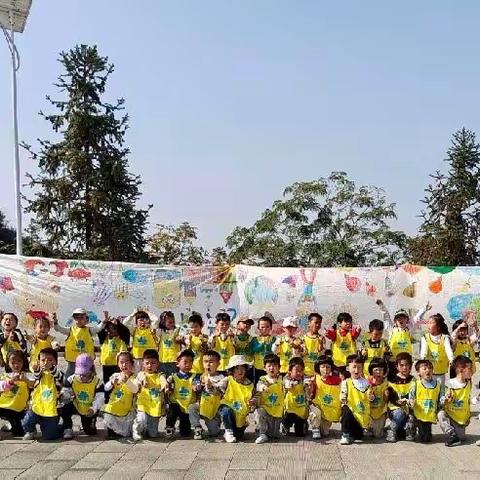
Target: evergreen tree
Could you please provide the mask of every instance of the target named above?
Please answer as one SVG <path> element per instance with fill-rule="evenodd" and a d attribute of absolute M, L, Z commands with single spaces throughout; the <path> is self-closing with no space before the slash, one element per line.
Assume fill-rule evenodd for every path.
<path fill-rule="evenodd" d="M 41 150 L 34 152 L 29 145 L 24 145 L 39 166 L 39 175 L 28 175 L 35 196 L 28 203 L 26 211 L 33 215 L 31 228 L 38 236 L 58 257 L 82 257 L 102 260 L 139 261 L 144 258 L 145 237 L 148 215 L 148 210 L 137 209 L 136 204 L 141 194 L 139 190 L 141 179 L 129 173 L 128 168 L 129 149 L 125 145 L 125 134 L 128 127 L 128 115 L 123 113 L 124 99 L 119 99 L 113 104 L 106 102 L 104 96 L 108 79 L 114 68 L 107 58 L 99 55 L 96 47 L 81 45 L 67 52 L 61 52 L 59 60 L 65 71 L 54 85 L 67 95 L 62 99 L 46 98 L 57 111 L 50 114 L 39 113 L 50 123 L 53 130 L 62 136 L 59 141 L 39 140 Z"/>
<path fill-rule="evenodd" d="M 412 262 L 419 264 L 432 265 L 478 265 L 479 257 L 480 211 L 480 147 L 475 138 L 475 133 L 464 128 L 454 134 L 445 160 L 449 166 L 446 174 L 439 171 L 432 175 L 433 181 L 426 190 L 425 203 L 425 209 L 421 214 L 423 222 L 420 228 L 420 234 L 410 242 L 410 254 Z"/>
<path fill-rule="evenodd" d="M 0 211 L 0 253 L 7 254 L 14 254 L 16 250 L 16 233 L 14 229 L 9 226 L 6 220 L 4 213 Z"/>

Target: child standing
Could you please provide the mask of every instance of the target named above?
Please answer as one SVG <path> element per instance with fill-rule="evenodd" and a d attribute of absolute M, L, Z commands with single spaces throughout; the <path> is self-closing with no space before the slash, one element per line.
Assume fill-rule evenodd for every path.
<path fill-rule="evenodd" d="M 40 350 L 47 348 L 51 348 L 58 350 L 59 346 L 58 342 L 49 334 L 51 326 L 49 317 L 41 317 L 36 319 L 35 318 L 34 329 L 34 335 L 27 335 L 27 339 L 31 345 L 30 354 L 30 369 L 32 372 L 38 369 L 38 358 Z"/>
<path fill-rule="evenodd" d="M 341 402 L 342 406 L 341 417 L 341 427 L 342 437 L 340 441 L 340 445 L 347 445 L 351 444 L 355 441 L 362 440 L 364 430 L 368 429 L 370 425 L 370 403 L 374 398 L 370 390 L 369 382 L 363 377 L 363 358 L 358 355 L 349 355 L 346 360 L 350 377 L 342 381 L 341 388 Z"/>
<path fill-rule="evenodd" d="M 257 395 L 257 402 L 258 428 L 259 435 L 254 443 L 258 444 L 262 444 L 266 442 L 271 438 L 280 438 L 280 427 L 282 422 L 284 405 L 284 391 L 282 378 L 280 376 L 280 358 L 276 355 L 272 353 L 265 356 L 264 361 L 265 376 L 260 377 L 256 387 Z"/>
<path fill-rule="evenodd" d="M 160 370 L 167 378 L 175 373 L 176 370 L 177 358 L 181 350 L 183 340 L 179 330 L 176 326 L 174 313 L 170 311 L 166 311 L 161 314 L 163 329 L 159 331 L 158 339 L 160 366 Z"/>
<path fill-rule="evenodd" d="M 219 372 L 226 373 L 228 363 L 231 357 L 235 355 L 234 334 L 231 330 L 230 327 L 231 322 L 229 314 L 225 312 L 219 312 L 216 317 L 216 329 L 214 334 L 210 337 L 208 342 L 209 348 L 218 352 L 220 356 Z"/>
<path fill-rule="evenodd" d="M 75 373 L 65 380 L 65 386 L 68 391 L 69 397 L 73 398 L 73 402 L 66 403 L 62 409 L 61 415 L 63 420 L 63 428 L 64 426 L 63 439 L 68 440 L 73 438 L 73 427 L 72 416 L 77 415 L 80 417 L 82 428 L 86 435 L 91 436 L 96 435 L 97 431 L 96 424 L 97 414 L 103 405 L 103 397 L 104 390 L 103 385 L 97 377 L 95 371 L 94 363 L 92 357 L 85 353 L 78 356 L 75 362 Z"/>
<path fill-rule="evenodd" d="M 475 351 L 472 345 L 479 340 L 475 332 L 470 337 L 469 335 L 468 324 L 464 320 L 460 319 L 455 322 L 452 327 L 452 333 L 451 338 L 453 345 L 453 351 L 454 357 L 464 356 L 472 361 L 473 374 L 476 370 L 475 363 Z M 456 376 L 454 371 L 452 376 Z"/>
<path fill-rule="evenodd" d="M 388 363 L 390 356 L 390 349 L 387 343 L 383 338 L 384 324 L 380 319 L 374 319 L 369 324 L 369 338 L 364 341 L 362 347 L 361 352 L 365 362 L 364 365 L 364 375 L 369 376 L 369 366 L 373 358 L 384 358 Z"/>
<path fill-rule="evenodd" d="M 443 397 L 443 388 L 439 380 L 436 379 L 433 374 L 433 366 L 430 360 L 423 359 L 416 362 L 415 367 L 419 378 L 415 381 L 409 394 L 409 403 L 413 410 L 415 421 L 415 427 L 418 441 L 426 443 L 432 441 L 432 424 L 436 423 L 438 407 L 441 397 Z"/>
<path fill-rule="evenodd" d="M 135 395 L 138 391 L 138 386 L 134 381 L 134 359 L 130 352 L 120 352 L 117 356 L 118 373 L 114 373 L 104 387 L 106 392 L 111 392 L 108 403 L 103 408 L 103 416 L 105 425 L 107 429 L 108 438 L 113 439 L 120 437 L 128 437 L 132 435 L 132 428 L 135 417 L 135 410 L 134 405 Z"/>
<path fill-rule="evenodd" d="M 235 352 L 236 355 L 243 355 L 247 361 L 253 361 L 253 355 L 251 351 L 251 344 L 253 337 L 249 334 L 250 328 L 254 325 L 254 321 L 249 318 L 242 318 L 241 316 L 236 325 L 236 330 L 234 338 L 234 342 Z"/>
<path fill-rule="evenodd" d="M 1 352 L 0 364 L 5 365 L 8 371 L 8 354 L 13 351 L 23 351 L 26 355 L 27 349 L 26 341 L 20 330 L 18 328 L 18 317 L 13 313 L 5 313 L 2 315 L 1 324 L 2 330 L 0 333 L 0 354 Z"/>
<path fill-rule="evenodd" d="M 225 428 L 224 438 L 227 443 L 233 443 L 242 438 L 248 424 L 247 419 L 250 409 L 255 406 L 255 401 L 252 397 L 254 388 L 253 384 L 247 377 L 247 369 L 251 367 L 251 363 L 246 361 L 244 357 L 240 355 L 233 355 L 230 359 L 227 368 L 229 375 L 221 383 L 221 389 L 225 392 L 222 401 L 221 399 L 220 415 Z"/>
<path fill-rule="evenodd" d="M 266 374 L 264 367 L 264 358 L 267 354 L 272 353 L 272 347 L 276 340 L 276 338 L 271 335 L 272 331 L 273 322 L 271 318 L 263 315 L 258 321 L 257 326 L 259 334 L 258 336 L 253 338 L 251 348 L 254 355 L 254 383 L 256 384 L 260 377 Z"/>
<path fill-rule="evenodd" d="M 38 369 L 33 372 L 35 380 L 31 397 L 31 407 L 25 415 L 22 421 L 22 426 L 25 432 L 24 440 L 34 440 L 36 431 L 36 425 L 39 423 L 43 440 L 53 440 L 61 438 L 63 433 L 63 426 L 59 425 L 59 419 L 57 403 L 60 398 L 60 393 L 64 380 L 63 373 L 57 369 L 58 356 L 56 351 L 50 347 L 39 351 Z"/>
<path fill-rule="evenodd" d="M 189 319 L 189 333 L 185 336 L 184 341 L 186 348 L 192 350 L 195 356 L 191 372 L 195 375 L 201 375 L 203 372 L 203 356 L 208 348 L 208 336 L 202 333 L 203 323 L 202 317 L 198 314 L 192 314 Z"/>
<path fill-rule="evenodd" d="M 159 420 L 165 413 L 165 393 L 167 382 L 163 374 L 159 373 L 159 358 L 158 351 L 154 349 L 144 351 L 142 371 L 138 373 L 134 381 L 137 385 L 139 389 L 137 396 L 137 413 L 133 425 L 133 432 L 132 436 L 134 441 L 139 441 L 146 435 L 151 438 L 158 438 L 158 428 Z"/>
<path fill-rule="evenodd" d="M 280 359 L 280 374 L 285 375 L 288 371 L 289 360 L 294 357 L 301 357 L 304 352 L 304 344 L 302 339 L 295 336 L 298 329 L 298 319 L 295 317 L 285 317 L 282 323 L 282 327 L 285 334 L 277 338 L 272 348 L 272 352 L 278 355 Z"/>
<path fill-rule="evenodd" d="M 209 437 L 217 437 L 220 431 L 221 420 L 218 412 L 220 405 L 223 392 L 220 387 L 225 376 L 218 373 L 218 368 L 220 361 L 220 355 L 215 350 L 209 350 L 203 356 L 203 366 L 204 372 L 201 377 L 201 386 L 200 399 L 196 402 L 191 404 L 188 411 L 190 422 L 194 430 L 194 440 L 201 440 L 203 437 L 203 430 L 201 424 L 201 419 L 203 419 L 206 425 Z"/>
<path fill-rule="evenodd" d="M 371 399 L 370 402 L 370 415 L 371 419 L 370 426 L 374 438 L 383 438 L 385 426 L 387 415 L 387 409 L 390 392 L 388 388 L 389 386 L 387 379 L 388 365 L 386 361 L 382 358 L 373 358 L 369 365 L 369 379 Z"/>
<path fill-rule="evenodd" d="M 341 386 L 341 378 L 337 375 L 333 373 L 334 364 L 332 358 L 325 356 L 321 356 L 315 365 L 315 370 L 316 374 L 312 392 L 313 404 L 319 409 L 320 413 L 321 421 L 319 430 L 312 430 L 312 436 L 314 439 L 323 437 L 324 438 L 329 436 L 332 423 L 340 422 L 341 412 L 340 394 Z"/>
<path fill-rule="evenodd" d="M 199 383 L 194 383 L 195 377 L 191 372 L 194 359 L 194 353 L 190 350 L 186 349 L 181 352 L 177 359 L 177 364 L 178 372 L 167 378 L 169 397 L 169 404 L 166 419 L 166 438 L 173 438 L 175 433 L 175 424 L 179 419 L 179 430 L 182 437 L 190 436 L 191 432 L 191 426 L 188 413 L 191 404 L 195 402 L 196 396 L 196 390 Z"/>
<path fill-rule="evenodd" d="M 320 334 L 320 330 L 322 323 L 322 316 L 318 313 L 311 313 L 308 317 L 308 329 L 303 338 L 303 343 L 304 349 L 303 356 L 305 364 L 305 376 L 313 376 L 315 373 L 314 367 L 319 358 L 325 351 L 325 338 Z"/>

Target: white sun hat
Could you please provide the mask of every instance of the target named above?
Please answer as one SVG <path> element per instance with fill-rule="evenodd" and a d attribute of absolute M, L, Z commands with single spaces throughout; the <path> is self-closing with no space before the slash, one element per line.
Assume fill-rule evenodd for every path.
<path fill-rule="evenodd" d="M 83 308 L 77 308 L 72 312 L 72 316 L 75 315 L 87 315 L 87 311 Z"/>
<path fill-rule="evenodd" d="M 248 362 L 245 357 L 244 355 L 233 355 L 229 360 L 228 364 L 226 369 L 229 370 L 233 368 L 241 365 L 252 366 L 252 362 Z"/>
<path fill-rule="evenodd" d="M 287 327 L 293 327 L 297 328 L 298 326 L 298 318 L 294 316 L 284 317 L 282 324 L 282 327 L 286 328 Z"/>

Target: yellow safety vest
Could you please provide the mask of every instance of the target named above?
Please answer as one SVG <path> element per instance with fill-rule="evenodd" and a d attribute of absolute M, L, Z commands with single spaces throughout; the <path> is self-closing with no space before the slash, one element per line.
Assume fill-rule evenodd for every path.
<path fill-rule="evenodd" d="M 254 368 L 258 370 L 264 370 L 264 357 L 268 352 L 269 354 L 267 344 L 270 348 L 270 352 L 273 344 L 272 342 L 273 336 L 258 336 L 255 341 L 263 346 L 262 350 L 254 353 Z"/>
<path fill-rule="evenodd" d="M 88 413 L 89 409 L 93 408 L 93 403 L 95 396 L 95 390 L 98 383 L 98 379 L 95 375 L 90 382 L 85 383 L 80 381 L 76 375 L 75 375 L 72 382 L 72 389 L 74 393 L 75 397 L 73 403 L 78 412 L 82 415 L 86 415 Z"/>
<path fill-rule="evenodd" d="M 389 382 L 389 386 L 393 389 L 398 396 L 398 399 L 408 399 L 409 393 L 415 381 L 413 376 L 410 381 L 404 384 L 400 384 Z M 408 406 L 399 406 L 389 402 L 388 406 L 390 410 L 395 410 L 401 408 L 408 412 Z"/>
<path fill-rule="evenodd" d="M 280 343 L 278 345 L 276 352 L 280 359 L 280 373 L 287 373 L 290 359 L 293 357 L 293 350 L 291 346 L 288 342 L 288 337 L 281 337 Z"/>
<path fill-rule="evenodd" d="M 370 421 L 370 413 L 369 386 L 363 391 L 358 390 L 350 377 L 346 380 L 347 384 L 347 405 L 363 429 L 368 428 Z"/>
<path fill-rule="evenodd" d="M 408 330 L 397 327 L 394 327 L 391 332 L 389 339 L 389 346 L 392 354 L 392 358 L 395 359 L 398 354 L 405 352 L 411 355 L 413 351 L 410 332 Z"/>
<path fill-rule="evenodd" d="M 321 354 L 320 354 L 319 350 L 322 346 L 323 342 L 323 338 L 319 335 L 312 337 L 306 334 L 303 338 L 305 348 L 304 351 L 305 376 L 311 376 L 315 374 L 314 365 L 318 360 Z"/>
<path fill-rule="evenodd" d="M 414 417 L 421 421 L 432 423 L 436 423 L 437 407 L 440 390 L 440 382 L 437 381 L 436 386 L 430 389 L 423 386 L 422 382 L 418 378 L 416 381 L 416 392 L 414 404 Z"/>
<path fill-rule="evenodd" d="M 162 332 L 159 341 L 159 357 L 161 363 L 175 363 L 179 354 L 181 350 L 181 345 L 174 340 L 179 336 L 179 332 L 176 328 L 175 330 L 167 331 Z"/>
<path fill-rule="evenodd" d="M 283 382 L 281 378 L 277 378 L 273 384 L 268 381 L 266 376 L 260 377 L 260 381 L 264 381 L 265 385 L 268 385 L 268 388 L 261 392 L 260 399 L 260 407 L 264 408 L 269 415 L 275 418 L 282 418 L 284 409 L 284 391 Z"/>
<path fill-rule="evenodd" d="M 156 373 L 144 373 L 146 386 L 140 386 L 140 390 L 137 396 L 137 410 L 145 413 L 152 417 L 159 418 L 165 414 L 164 390 L 166 385 L 166 379 L 162 374 Z"/>
<path fill-rule="evenodd" d="M 125 343 L 122 339 L 118 337 L 113 338 L 106 338 L 104 342 L 102 343 L 100 353 L 100 362 L 102 366 L 113 366 L 117 365 L 117 354 L 121 352 L 127 352 L 127 347 Z"/>
<path fill-rule="evenodd" d="M 305 420 L 308 416 L 308 406 L 306 396 L 305 387 L 303 383 L 298 383 L 291 388 L 286 390 L 285 401 L 285 411 L 288 413 L 292 413 Z"/>
<path fill-rule="evenodd" d="M 356 343 L 352 337 L 351 332 L 349 332 L 343 337 L 337 332 L 336 338 L 332 345 L 332 356 L 335 367 L 341 367 L 346 366 L 346 360 L 348 356 L 356 353 Z"/>
<path fill-rule="evenodd" d="M 235 353 L 235 349 L 233 341 L 229 335 L 225 340 L 222 340 L 220 336 L 216 336 L 213 349 L 219 353 L 220 357 L 220 361 L 218 371 L 226 371 L 229 360 Z"/>
<path fill-rule="evenodd" d="M 371 347 L 369 342 L 366 340 L 363 346 L 367 351 L 367 357 L 364 364 L 364 375 L 367 376 L 369 375 L 368 368 L 373 358 L 383 358 L 384 353 L 384 349 L 386 345 L 386 341 L 382 339 L 380 342 L 378 347 Z"/>
<path fill-rule="evenodd" d="M 316 389 L 316 393 L 313 402 L 321 411 L 321 418 L 329 422 L 339 422 L 341 415 L 341 404 L 340 399 L 341 385 L 329 385 L 322 380 L 321 376 L 317 374 L 315 377 Z"/>
<path fill-rule="evenodd" d="M 24 380 L 17 380 L 9 391 L 5 391 L 0 393 L 0 408 L 10 410 L 17 412 L 21 412 L 26 410 L 28 404 L 29 396 L 29 390 L 27 382 Z M 3 376 L 1 380 L 7 380 L 10 378 L 7 376 Z"/>
<path fill-rule="evenodd" d="M 470 403 L 471 385 L 471 381 L 468 381 L 465 386 L 457 389 L 449 388 L 446 390 L 452 392 L 453 397 L 450 402 L 445 403 L 444 409 L 448 416 L 457 423 L 463 426 L 469 425 L 470 417 Z"/>
<path fill-rule="evenodd" d="M 216 395 L 207 391 L 204 388 L 201 393 L 199 405 L 200 411 L 201 416 L 211 420 L 216 416 L 221 402 L 221 395 Z"/>
<path fill-rule="evenodd" d="M 115 416 L 122 417 L 126 416 L 132 411 L 135 394 L 127 387 L 126 383 L 116 384 L 111 392 L 108 403 L 104 407 L 105 412 Z"/>
<path fill-rule="evenodd" d="M 95 359 L 94 346 L 94 342 L 90 331 L 88 327 L 78 327 L 73 325 L 65 342 L 65 360 L 69 362 L 75 362 L 79 354 L 86 353 L 92 358 Z"/>
<path fill-rule="evenodd" d="M 53 337 L 49 335 L 46 339 L 41 339 L 37 338 L 35 343 L 33 344 L 29 354 L 30 358 L 29 363 L 31 372 L 35 369 L 33 368 L 38 362 L 39 353 L 42 349 L 47 348 L 52 348 L 52 343 Z"/>
<path fill-rule="evenodd" d="M 248 334 L 244 335 L 236 335 L 234 338 L 235 354 L 239 355 L 243 355 L 248 362 L 253 362 L 253 356 L 251 352 L 251 344 L 253 337 Z"/>
<path fill-rule="evenodd" d="M 470 342 L 468 341 L 457 341 L 455 346 L 454 355 L 455 357 L 460 356 L 464 356 L 472 361 L 473 372 L 476 373 L 476 361 L 475 352 Z"/>
<path fill-rule="evenodd" d="M 248 403 L 252 396 L 254 387 L 252 383 L 244 384 L 237 382 L 231 375 L 228 379 L 227 388 L 221 403 L 231 408 L 234 413 L 236 426 L 240 428 L 247 424 L 247 418 L 249 411 L 249 407 Z"/>
<path fill-rule="evenodd" d="M 144 354 L 145 350 L 150 349 L 157 349 L 157 344 L 155 335 L 153 330 L 149 327 L 144 328 L 136 327 L 133 332 L 132 347 L 131 353 L 135 359 L 142 359 Z"/>
<path fill-rule="evenodd" d="M 199 336 L 190 335 L 190 346 L 189 348 L 193 351 L 195 355 L 191 371 L 194 374 L 201 374 L 204 372 L 203 363 L 203 347 L 207 342 L 207 337 L 201 333 Z"/>
<path fill-rule="evenodd" d="M 193 381 L 195 377 L 194 375 L 190 375 L 188 378 L 184 379 L 179 377 L 177 373 L 173 375 L 174 387 L 172 394 L 171 392 L 170 398 L 171 402 L 176 403 L 180 406 L 183 413 L 188 413 L 188 408 L 191 404 L 195 402 L 195 395 L 193 391 Z"/>
<path fill-rule="evenodd" d="M 36 414 L 43 417 L 58 417 L 57 404 L 58 393 L 53 374 L 49 372 L 45 371 L 41 375 L 41 377 L 38 383 L 34 388 L 32 394 L 31 402 L 32 411 Z"/>
<path fill-rule="evenodd" d="M 1 349 L 1 353 L 5 364 L 8 364 L 8 355 L 10 352 L 17 351 L 22 351 L 22 349 L 20 343 L 16 341 L 13 341 L 9 339 L 7 339 L 3 345 Z"/>
<path fill-rule="evenodd" d="M 370 415 L 372 419 L 378 419 L 387 412 L 387 403 L 384 396 L 385 392 L 389 385 L 385 379 L 380 385 L 371 386 L 371 389 L 375 397 L 373 401 L 370 402 Z"/>
<path fill-rule="evenodd" d="M 432 362 L 433 366 L 433 373 L 436 375 L 442 375 L 448 372 L 449 362 L 445 349 L 444 344 L 445 336 L 443 335 L 440 336 L 440 340 L 438 344 L 431 339 L 431 335 L 427 333 L 424 338 L 425 338 L 427 343 L 428 349 L 426 358 Z"/>

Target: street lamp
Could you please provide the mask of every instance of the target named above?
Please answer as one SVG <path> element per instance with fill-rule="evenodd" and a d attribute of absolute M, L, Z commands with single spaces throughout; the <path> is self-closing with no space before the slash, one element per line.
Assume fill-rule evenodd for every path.
<path fill-rule="evenodd" d="M 16 73 L 20 66 L 20 57 L 15 44 L 14 34 L 23 32 L 30 9 L 32 0 L 0 0 L 0 26 L 4 34 L 11 54 L 12 68 L 12 97 L 13 119 L 14 141 L 14 163 L 15 185 L 16 213 L 16 255 L 22 255 L 22 213 L 21 204 L 20 181 L 19 149 L 18 134 L 17 99 L 17 84 Z"/>

